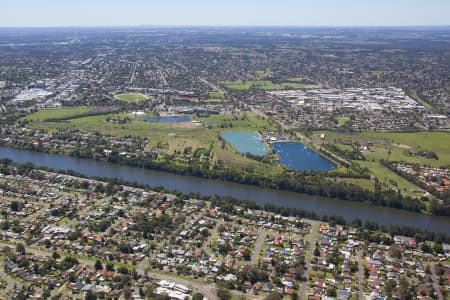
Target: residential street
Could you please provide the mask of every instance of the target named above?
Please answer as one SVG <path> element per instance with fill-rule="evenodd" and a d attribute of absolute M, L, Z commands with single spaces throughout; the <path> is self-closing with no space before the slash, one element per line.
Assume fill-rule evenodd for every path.
<path fill-rule="evenodd" d="M 311 262 L 311 260 L 314 250 L 315 245 L 318 235 L 318 228 L 319 222 L 313 221 L 310 222 L 312 223 L 311 230 L 311 236 L 309 242 L 309 249 L 306 258 L 305 264 L 306 266 L 310 266 Z M 306 299 L 306 291 L 307 285 L 309 278 L 310 267 L 307 267 L 306 269 L 305 267 L 305 272 L 304 276 L 305 280 L 302 283 L 300 293 L 300 299 Z"/>

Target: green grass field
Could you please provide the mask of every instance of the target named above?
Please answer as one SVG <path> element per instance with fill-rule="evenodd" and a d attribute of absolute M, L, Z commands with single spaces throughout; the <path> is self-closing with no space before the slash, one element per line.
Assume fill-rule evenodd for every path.
<path fill-rule="evenodd" d="M 368 179 L 350 178 L 336 178 L 335 180 L 338 182 L 342 182 L 354 184 L 366 189 L 373 191 L 374 189 L 374 181 Z"/>
<path fill-rule="evenodd" d="M 354 142 L 358 142 L 364 145 L 368 143 L 374 144 L 370 148 L 370 152 L 365 153 L 366 157 L 378 160 L 382 158 L 392 160 L 404 161 L 434 166 L 446 166 L 450 165 L 450 132 L 432 132 L 424 131 L 422 132 L 399 133 L 365 132 L 350 134 L 341 134 L 334 132 L 324 132 L 327 137 L 325 142 L 335 143 L 339 146 L 339 141 Z M 439 160 L 404 155 L 408 149 L 434 151 L 438 156 Z M 317 134 L 323 133 L 319 131 Z"/>
<path fill-rule="evenodd" d="M 434 110 L 434 107 L 432 105 L 420 98 L 416 91 L 417 90 L 410 90 L 408 94 L 409 94 L 409 96 L 429 110 L 432 111 Z"/>
<path fill-rule="evenodd" d="M 381 159 L 393 161 L 403 161 L 425 165 L 430 165 L 435 167 L 444 166 L 450 166 L 450 133 L 446 132 L 423 132 L 401 133 L 364 132 L 352 134 L 345 134 L 334 132 L 316 132 L 314 135 L 314 140 L 319 143 L 321 142 L 334 144 L 339 148 L 346 150 L 351 150 L 351 146 L 342 144 L 357 142 L 362 145 L 366 145 L 370 142 L 369 151 L 362 153 L 367 161 L 354 161 L 363 167 L 367 167 L 370 171 L 372 176 L 376 177 L 388 187 L 399 190 L 406 195 L 417 196 L 421 195 L 413 192 L 418 187 L 380 164 Z M 419 150 L 427 150 L 436 152 L 439 158 L 438 160 L 406 155 L 408 149 Z M 326 137 L 325 141 L 321 141 L 318 137 L 321 133 L 325 133 Z M 368 182 L 354 182 L 363 187 L 367 187 Z"/>
<path fill-rule="evenodd" d="M 258 80 L 262 80 L 270 76 L 271 72 L 271 70 L 269 69 L 265 70 L 258 71 L 256 72 L 256 76 Z"/>
<path fill-rule="evenodd" d="M 114 98 L 120 101 L 133 103 L 136 102 L 144 101 L 149 99 L 149 97 L 143 94 L 137 93 L 127 93 L 123 94 L 120 94 L 115 96 Z"/>
<path fill-rule="evenodd" d="M 385 74 L 388 74 L 392 71 L 388 71 L 376 70 L 378 71 L 373 71 L 372 70 L 371 75 L 377 79 L 381 79 Z"/>
<path fill-rule="evenodd" d="M 280 171 L 281 167 L 265 164 L 238 154 L 230 148 L 222 149 L 218 139 L 220 132 L 227 130 L 275 130 L 275 124 L 248 112 L 236 116 L 230 115 L 217 115 L 201 118 L 191 117 L 211 126 L 210 130 L 203 126 L 194 126 L 189 123 L 184 124 L 180 123 L 166 124 L 134 120 L 125 124 L 107 122 L 108 118 L 113 119 L 129 117 L 134 118 L 128 113 L 89 116 L 57 122 L 44 122 L 45 119 L 75 115 L 89 111 L 89 108 L 77 109 L 45 110 L 30 115 L 25 118 L 34 121 L 28 125 L 28 128 L 54 131 L 65 128 L 87 132 L 96 132 L 116 136 L 123 136 L 134 135 L 148 138 L 150 146 L 164 145 L 164 149 L 169 155 L 177 151 L 183 152 L 186 147 L 192 147 L 192 151 L 201 148 L 209 149 L 213 145 L 213 161 L 221 160 L 229 166 L 240 168 L 249 168 L 259 172 L 267 173 Z"/>
<path fill-rule="evenodd" d="M 20 120 L 34 121 L 38 122 L 39 121 L 43 121 L 49 119 L 56 119 L 69 117 L 82 115 L 87 113 L 91 111 L 93 107 L 79 107 L 75 108 L 53 109 L 45 110 L 41 110 L 32 114 L 28 115 Z"/>
<path fill-rule="evenodd" d="M 218 92 L 208 92 L 207 95 L 208 99 L 224 99 L 224 95 L 222 93 Z"/>
<path fill-rule="evenodd" d="M 212 129 L 225 129 L 229 130 L 232 129 L 239 130 L 237 129 L 260 130 L 264 130 L 271 131 L 275 130 L 275 123 L 272 122 L 266 119 L 265 120 L 251 113 L 246 112 L 239 115 L 213 115 L 205 118 L 199 117 L 193 118 L 207 125 Z M 232 127 L 229 125 L 232 124 Z"/>
<path fill-rule="evenodd" d="M 413 196 L 420 196 L 421 194 L 414 193 L 413 190 L 420 188 L 388 169 L 377 162 L 361 161 L 357 161 L 361 166 L 369 168 L 374 176 L 378 178 L 381 182 L 392 188 L 399 190 L 406 195 Z"/>
<path fill-rule="evenodd" d="M 342 126 L 343 125 L 347 123 L 350 119 L 349 117 L 338 117 L 336 118 L 335 118 L 338 123 L 338 125 Z"/>

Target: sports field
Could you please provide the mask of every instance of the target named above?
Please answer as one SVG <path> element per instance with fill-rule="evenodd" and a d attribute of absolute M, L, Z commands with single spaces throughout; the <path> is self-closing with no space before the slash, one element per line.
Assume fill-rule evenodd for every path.
<path fill-rule="evenodd" d="M 126 93 L 124 94 L 120 94 L 115 96 L 114 98 L 120 101 L 133 103 L 136 102 L 145 101 L 149 99 L 149 97 L 143 94 L 137 93 Z"/>

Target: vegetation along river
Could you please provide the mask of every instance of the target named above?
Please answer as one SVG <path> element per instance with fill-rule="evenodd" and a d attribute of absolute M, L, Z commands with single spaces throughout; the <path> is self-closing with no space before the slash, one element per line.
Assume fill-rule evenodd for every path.
<path fill-rule="evenodd" d="M 320 215 L 339 215 L 350 221 L 358 218 L 363 221 L 374 221 L 381 225 L 391 225 L 408 226 L 436 232 L 450 234 L 450 218 L 415 213 L 386 207 L 374 206 L 365 203 L 345 201 L 336 199 L 330 199 L 302 194 L 273 190 L 233 183 L 185 176 L 164 172 L 149 170 L 87 159 L 83 159 L 60 155 L 41 153 L 4 147 L 0 147 L 0 158 L 8 158 L 18 163 L 30 162 L 36 165 L 56 169 L 72 170 L 89 176 L 112 177 L 119 178 L 127 181 L 136 182 L 153 186 L 162 186 L 169 190 L 176 190 L 186 193 L 194 192 L 204 195 L 211 195 L 230 196 L 238 199 L 249 200 L 261 205 L 270 204 L 288 207 L 293 207 L 315 212 Z"/>

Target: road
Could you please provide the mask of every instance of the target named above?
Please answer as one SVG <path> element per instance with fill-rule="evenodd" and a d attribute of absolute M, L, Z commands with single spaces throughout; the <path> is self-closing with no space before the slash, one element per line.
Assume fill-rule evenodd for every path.
<path fill-rule="evenodd" d="M 221 89 L 215 85 L 211 83 L 206 79 L 202 77 L 198 77 L 198 79 L 204 83 L 209 86 L 215 91 L 221 93 L 223 95 L 226 93 Z"/>
<path fill-rule="evenodd" d="M 21 288 L 20 284 L 16 281 L 10 276 L 8 274 L 4 272 L 4 270 L 3 266 L 0 266 L 0 276 L 7 284 L 7 286 L 3 289 L 0 292 L 0 299 L 6 299 L 7 294 L 12 290 L 14 289 L 14 285 L 16 285 L 19 290 Z"/>
<path fill-rule="evenodd" d="M 358 299 L 363 300 L 364 298 L 364 276 L 362 259 L 363 251 L 361 250 L 357 252 L 358 268 L 358 272 L 357 276 L 358 284 Z"/>
<path fill-rule="evenodd" d="M 441 288 L 439 284 L 434 263 L 431 263 L 430 266 L 431 274 L 432 272 L 433 285 L 436 292 L 437 298 L 439 300 L 444 300 Z"/>
<path fill-rule="evenodd" d="M 138 62 L 136 62 L 129 81 L 129 85 L 130 85 L 134 82 L 136 71 L 138 66 Z"/>
<path fill-rule="evenodd" d="M 214 228 L 213 228 L 209 234 L 207 241 L 203 243 L 203 245 L 202 250 L 207 254 L 210 256 L 214 256 L 214 254 L 210 247 L 211 241 L 212 243 L 213 238 L 217 236 L 218 229 L 224 222 L 225 221 L 221 220 L 219 221 L 218 221 Z"/>
<path fill-rule="evenodd" d="M 308 266 L 305 268 L 305 272 L 304 276 L 305 280 L 306 281 L 302 282 L 300 293 L 300 299 L 306 299 L 306 290 L 309 278 L 309 274 L 311 267 L 311 259 L 314 251 L 315 245 L 318 235 L 318 228 L 319 222 L 313 221 L 311 221 L 312 226 L 311 227 L 311 236 L 309 242 L 309 249 L 306 257 L 305 266 Z"/>
<path fill-rule="evenodd" d="M 163 82 L 164 86 L 168 86 L 168 83 L 164 74 L 161 68 L 159 67 L 158 66 L 158 71 L 161 79 Z"/>
<path fill-rule="evenodd" d="M 257 261 L 262 247 L 267 235 L 266 228 L 262 228 L 255 243 L 254 251 L 253 252 L 251 258 L 251 264 L 256 265 L 258 261 Z"/>

